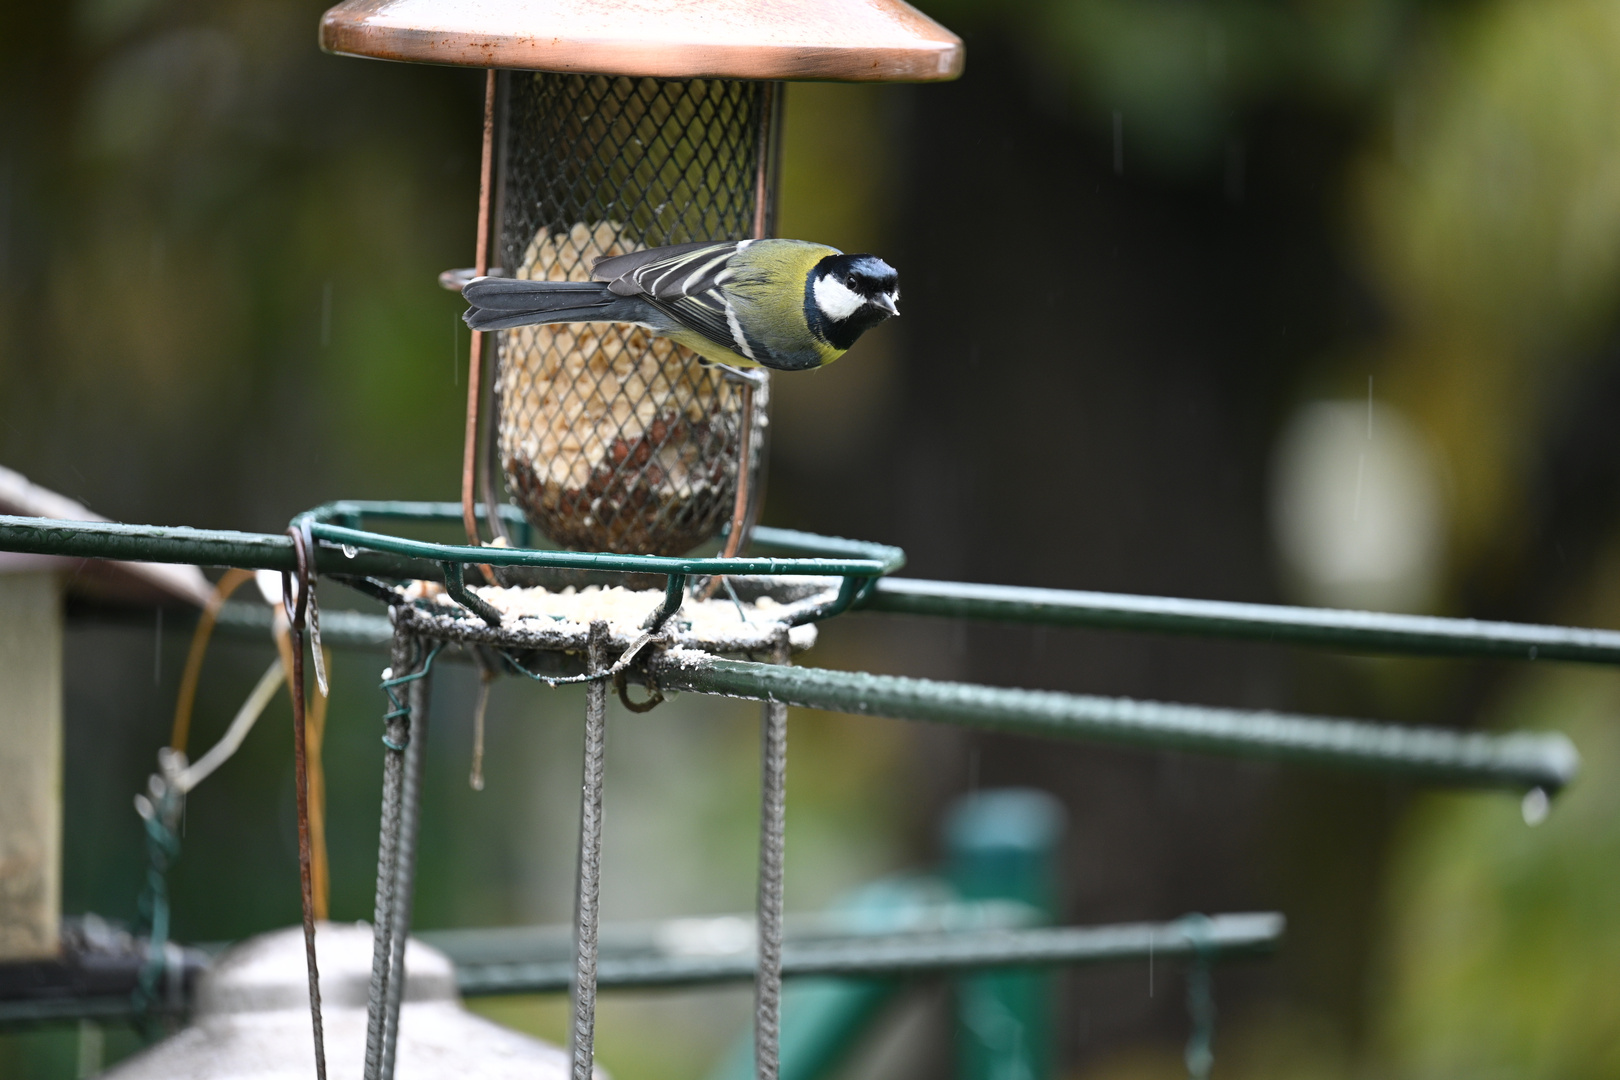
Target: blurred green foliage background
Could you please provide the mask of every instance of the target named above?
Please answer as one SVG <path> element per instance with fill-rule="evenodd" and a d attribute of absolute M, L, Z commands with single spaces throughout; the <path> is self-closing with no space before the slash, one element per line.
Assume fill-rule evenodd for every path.
<path fill-rule="evenodd" d="M 1620 5 L 1596 0 L 935 0 L 924 8 L 968 39 L 968 76 L 952 87 L 791 87 L 780 230 L 891 257 L 906 275 L 906 313 L 828 371 L 777 380 L 767 521 L 904 544 L 918 575 L 1262 600 L 1354 598 L 1295 562 L 1274 535 L 1281 435 L 1310 402 L 1369 400 L 1410 422 L 1434 482 L 1437 554 L 1398 605 L 1449 614 L 1620 626 Z M 457 488 L 467 337 L 436 273 L 471 262 L 481 81 L 474 72 L 324 57 L 313 45 L 321 4 L 277 0 L 78 0 L 0 8 L 0 460 L 114 519 L 279 531 L 293 512 L 334 497 L 452 498 Z M 1534 830 L 1502 796 L 1417 794 L 1371 782 L 795 713 L 790 799 L 789 904 L 814 909 L 871 877 L 932 861 L 939 807 L 971 786 L 1019 783 L 1052 789 L 1071 809 L 1064 912 L 1074 922 L 1277 905 L 1291 916 L 1291 941 L 1279 958 L 1219 976 L 1218 1076 L 1608 1077 L 1620 1066 L 1620 998 L 1608 990 L 1620 953 L 1620 821 L 1614 793 L 1620 684 L 1604 670 L 1298 656 L 1274 650 L 856 617 L 829 626 L 809 663 L 1467 726 L 1556 726 L 1581 745 L 1586 773 Z M 579 696 L 504 683 L 494 692 L 488 790 L 466 789 L 472 674 L 453 668 L 437 684 L 417 924 L 428 928 L 560 920 L 569 912 Z M 606 915 L 623 919 L 747 909 L 753 897 L 755 710 L 687 697 L 645 718 L 616 714 L 609 766 Z M 185 640 L 158 627 L 77 620 L 69 633 L 66 909 L 130 919 L 145 857 L 130 802 L 165 737 Z M 297 919 L 286 706 L 278 702 L 237 760 L 194 796 L 174 891 L 180 939 L 232 939 Z M 1083 973 L 1064 980 L 1059 1061 L 1072 1075 L 1122 1080 L 1180 1074 L 1181 1002 L 1132 971 Z M 377 794 L 375 655 L 339 654 L 327 751 L 335 918 L 369 913 Z M 603 1063 L 625 1079 L 700 1077 L 747 1021 L 746 991 L 612 997 L 599 1024 Z M 204 678 L 195 740 L 215 737 L 270 655 L 260 644 L 220 643 Z M 72 1076 L 75 1033 L 0 1036 L 0 1075 Z M 919 1027 L 881 1067 L 923 1077 L 948 1067 L 936 1028 Z M 513 1000 L 486 1008 L 503 1022 L 560 1037 L 561 1002 Z M 138 1045 L 114 1032 L 111 1057 Z"/>

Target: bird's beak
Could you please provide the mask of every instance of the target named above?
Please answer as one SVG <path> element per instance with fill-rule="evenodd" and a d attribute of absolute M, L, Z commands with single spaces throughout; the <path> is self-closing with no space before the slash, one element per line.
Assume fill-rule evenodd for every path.
<path fill-rule="evenodd" d="M 893 316 L 897 316 L 900 314 L 895 301 L 895 297 L 891 294 L 884 294 L 876 299 L 875 303 Z"/>

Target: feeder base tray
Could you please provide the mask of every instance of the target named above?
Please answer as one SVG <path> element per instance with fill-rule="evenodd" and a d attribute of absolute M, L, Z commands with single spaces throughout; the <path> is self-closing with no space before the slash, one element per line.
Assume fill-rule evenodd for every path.
<path fill-rule="evenodd" d="M 409 603 L 395 609 L 395 626 L 419 637 L 536 653 L 561 654 L 546 661 L 536 658 L 540 673 L 553 677 L 579 671 L 593 621 L 608 623 L 608 652 L 618 655 L 645 637 L 648 618 L 665 603 L 665 591 L 603 586 L 554 590 L 536 587 L 486 587 L 469 589 L 502 616 L 497 628 L 466 611 L 438 582 L 416 581 L 404 591 Z M 785 629 L 791 652 L 804 652 L 815 644 L 817 631 L 815 624 L 791 625 L 799 611 L 825 602 L 838 591 L 839 579 L 806 577 L 784 578 L 755 576 L 730 579 L 734 597 L 723 591 L 709 600 L 688 597 L 662 628 L 666 647 L 734 657 L 767 658 Z"/>

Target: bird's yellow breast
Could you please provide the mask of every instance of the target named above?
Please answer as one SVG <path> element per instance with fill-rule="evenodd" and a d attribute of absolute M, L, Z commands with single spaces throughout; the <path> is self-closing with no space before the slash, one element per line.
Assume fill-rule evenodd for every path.
<path fill-rule="evenodd" d="M 832 362 L 844 353 L 812 334 L 805 312 L 806 287 L 811 272 L 823 258 L 840 253 L 834 247 L 795 240 L 759 240 L 741 249 L 730 261 L 731 279 L 725 286 L 726 295 L 733 305 L 739 323 L 774 356 L 778 366 L 812 368 Z"/>

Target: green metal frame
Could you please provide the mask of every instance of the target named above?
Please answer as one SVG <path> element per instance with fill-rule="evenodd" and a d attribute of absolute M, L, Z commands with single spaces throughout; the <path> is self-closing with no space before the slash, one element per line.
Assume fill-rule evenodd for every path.
<path fill-rule="evenodd" d="M 454 524 L 461 520 L 457 503 L 341 500 L 295 517 L 316 538 L 315 567 L 319 573 L 396 579 L 456 577 L 470 564 L 660 574 L 667 582 L 664 618 L 679 604 L 688 575 L 832 575 L 843 579 L 836 599 L 801 614 L 800 621 L 827 619 L 849 608 L 876 612 L 1202 635 L 1401 655 L 1469 656 L 1620 664 L 1620 632 L 1318 609 L 899 579 L 886 576 L 904 565 L 905 554 L 896 547 L 761 527 L 753 535 L 756 546 L 787 557 L 679 558 L 437 544 L 364 530 L 367 520 Z M 648 665 L 662 687 L 761 700 L 773 699 L 813 708 L 1387 772 L 1422 782 L 1557 791 L 1575 775 L 1579 756 L 1570 741 L 1557 733 L 1478 734 L 1275 713 L 1148 702 L 759 664 L 718 658 Z M 290 536 L 0 516 L 0 550 L 71 556 L 293 570 L 296 564 Z M 328 612 L 323 619 L 325 639 L 337 645 L 350 635 L 369 645 L 386 638 L 386 623 L 350 613 Z M 503 507 L 521 536 L 527 527 L 516 508 Z"/>
<path fill-rule="evenodd" d="M 688 576 L 749 575 L 841 577 L 837 597 L 796 615 L 795 623 L 818 621 L 844 612 L 868 590 L 875 579 L 903 567 L 905 552 L 892 546 L 820 536 L 793 530 L 757 528 L 752 536 L 759 547 L 790 553 L 790 557 L 675 557 L 439 544 L 368 531 L 361 527 L 367 518 L 424 523 L 460 523 L 462 509 L 454 503 L 350 500 L 329 503 L 294 517 L 292 528 L 307 527 L 314 538 L 331 546 L 316 546 L 314 568 L 317 573 L 396 579 L 444 579 L 453 598 L 487 619 L 493 614 L 465 592 L 457 576 L 469 565 L 665 575 L 666 601 L 653 623 L 659 626 L 679 607 Z M 0 550 L 65 556 L 296 571 L 296 561 L 291 536 L 98 522 L 72 522 L 0 515 Z M 504 507 L 502 513 L 523 522 L 515 508 Z"/>
<path fill-rule="evenodd" d="M 841 578 L 836 597 L 799 613 L 801 623 L 829 618 L 847 610 L 1127 631 L 1187 634 L 1390 655 L 1548 660 L 1620 665 L 1620 632 L 1615 631 L 892 578 L 906 560 L 899 548 L 769 528 L 755 529 L 752 544 L 768 554 L 744 558 L 678 558 L 439 544 L 368 530 L 369 522 L 460 525 L 461 507 L 450 503 L 345 501 L 326 504 L 292 520 L 315 539 L 314 572 L 345 578 L 443 579 L 453 599 L 490 622 L 500 618 L 464 586 L 467 564 L 663 576 L 666 599 L 649 624 L 657 626 L 680 606 L 692 575 L 816 576 Z M 667 692 L 682 690 L 858 714 L 943 722 L 978 728 L 1376 771 L 1420 783 L 1557 791 L 1575 776 L 1579 754 L 1567 738 L 1557 733 L 1482 734 L 1331 718 L 992 687 L 757 663 L 720 657 L 652 655 L 637 673 Z M 789 973 L 856 977 L 850 986 L 877 994 L 901 974 L 1003 966 L 1078 963 L 1175 950 L 1189 941 L 1185 934 L 1158 936 L 1166 927 L 1024 930 L 1016 942 L 1008 938 L 873 941 L 792 951 L 785 958 Z M 287 536 L 0 516 L 0 550 L 67 556 L 296 571 L 293 540 Z M 631 962 L 621 971 L 604 961 L 602 985 L 649 986 L 732 980 L 753 974 L 750 957 L 716 962 Z M 565 965 L 511 964 L 468 975 L 470 993 L 534 992 L 566 982 Z M 388 619 L 356 612 L 328 611 L 321 618 L 327 643 L 376 647 L 391 639 Z M 221 628 L 262 629 L 267 611 L 237 602 L 221 610 Z M 1218 952 L 1268 948 L 1282 931 L 1279 924 L 1250 927 Z M 502 507 L 515 535 L 530 544 L 528 525 L 514 508 Z M 842 982 L 813 980 L 802 987 L 838 990 Z"/>
<path fill-rule="evenodd" d="M 1510 789 L 1540 788 L 1552 794 L 1574 778 L 1580 757 L 1568 738 L 1556 733 L 1486 734 L 1312 716 L 984 686 L 805 667 L 782 667 L 723 658 L 702 661 L 685 656 L 680 664 L 650 664 L 659 687 L 756 700 L 784 700 L 793 705 L 829 711 L 946 723 L 1032 734 L 1386 772 L 1419 782 Z M 371 648 L 387 646 L 393 630 L 385 617 L 338 610 L 322 612 L 322 636 L 326 645 Z M 271 612 L 262 605 L 229 602 L 220 610 L 219 629 L 259 634 L 270 628 Z"/>
<path fill-rule="evenodd" d="M 793 556 L 785 559 L 669 558 L 427 544 L 371 533 L 354 536 L 364 519 L 460 523 L 460 505 L 441 502 L 343 501 L 309 511 L 313 534 L 341 547 L 317 547 L 315 569 L 321 573 L 404 579 L 439 578 L 443 562 L 684 574 L 836 574 L 857 579 L 864 589 L 850 605 L 856 611 L 1247 640 L 1382 655 L 1496 658 L 1620 665 L 1620 631 L 1274 605 L 936 581 L 888 577 L 904 565 L 905 553 L 893 547 L 762 526 L 753 531 L 753 546 Z M 287 535 L 0 516 L 0 550 L 53 555 L 295 571 L 292 541 Z M 501 507 L 503 516 L 526 537 L 527 524 L 515 507 Z M 345 543 L 357 550 L 352 557 L 340 550 Z"/>
<path fill-rule="evenodd" d="M 313 536 L 331 543 L 412 559 L 498 566 L 609 571 L 613 572 L 698 575 L 788 575 L 841 576 L 868 579 L 893 572 L 904 565 L 905 555 L 900 549 L 886 545 L 825 537 L 796 531 L 762 528 L 754 530 L 754 540 L 758 546 L 790 553 L 790 558 L 677 557 L 580 552 L 533 548 L 476 547 L 427 543 L 361 529 L 365 518 L 430 523 L 461 523 L 460 505 L 440 502 L 341 501 L 330 503 L 293 518 L 294 528 L 308 520 Z M 514 507 L 503 509 L 516 521 L 523 520 Z M 413 573 L 388 576 L 419 576 Z"/>

